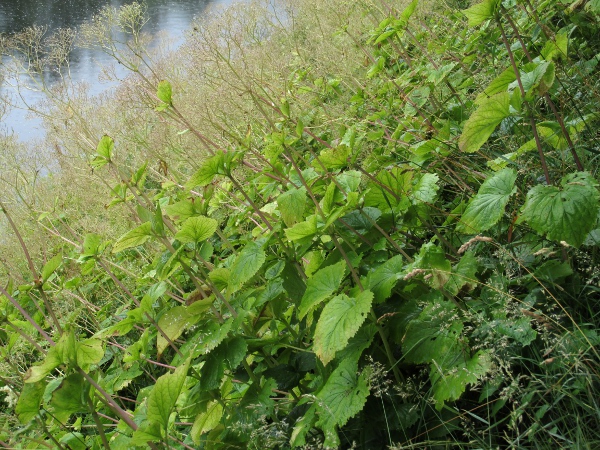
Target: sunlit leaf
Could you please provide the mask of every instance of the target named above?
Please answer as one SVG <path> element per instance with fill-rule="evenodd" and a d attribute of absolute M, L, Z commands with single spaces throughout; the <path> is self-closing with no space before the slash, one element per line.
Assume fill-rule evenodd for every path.
<path fill-rule="evenodd" d="M 364 321 L 371 307 L 373 299 L 373 293 L 367 290 L 362 292 L 355 297 L 349 297 L 345 294 L 341 294 L 335 297 L 324 307 L 316 327 L 314 335 L 314 350 L 317 355 L 326 366 L 335 356 L 336 352 L 345 348 L 350 338 L 354 336 Z"/>
<path fill-rule="evenodd" d="M 147 241 L 152 235 L 152 226 L 150 222 L 147 222 L 133 229 L 121 236 L 113 246 L 112 253 L 117 253 L 129 248 L 135 247 L 141 245 Z"/>
<path fill-rule="evenodd" d="M 332 294 L 339 288 L 341 282 L 345 275 L 346 265 L 345 261 L 340 261 L 339 263 L 326 267 L 318 271 L 307 281 L 307 285 L 298 310 L 298 316 L 300 320 L 313 308 Z"/>
<path fill-rule="evenodd" d="M 473 153 L 480 149 L 494 131 L 497 125 L 509 115 L 510 95 L 508 92 L 502 92 L 480 101 L 478 109 L 470 116 L 464 126 L 463 132 L 459 139 L 459 147 L 462 152 Z"/>

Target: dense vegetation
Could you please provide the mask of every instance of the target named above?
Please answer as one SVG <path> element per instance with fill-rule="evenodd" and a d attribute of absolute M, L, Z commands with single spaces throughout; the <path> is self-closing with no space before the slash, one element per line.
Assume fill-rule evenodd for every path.
<path fill-rule="evenodd" d="M 598 1 L 487 0 L 473 5 L 384 1 L 290 0 L 276 5 L 246 4 L 196 23 L 182 49 L 147 52 L 142 5 L 104 10 L 82 30 L 47 37 L 38 28 L 0 39 L 6 77 L 26 76 L 46 93 L 47 101 L 31 108 L 46 121 L 46 141 L 26 150 L 11 137 L 2 137 L 0 293 L 0 445 L 9 448 L 112 449 L 131 448 L 470 448 L 600 448 L 598 325 L 600 321 L 600 219 L 598 186 L 600 99 L 600 5 Z M 84 87 L 68 83 L 68 51 L 73 45 L 98 45 L 132 72 L 111 95 L 89 99 Z M 43 76 L 50 69 L 64 77 L 64 84 L 48 87 Z"/>

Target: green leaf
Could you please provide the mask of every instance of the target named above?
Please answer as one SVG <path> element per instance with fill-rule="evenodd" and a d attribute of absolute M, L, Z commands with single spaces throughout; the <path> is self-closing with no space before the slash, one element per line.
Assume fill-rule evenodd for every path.
<path fill-rule="evenodd" d="M 459 339 L 463 329 L 463 324 L 456 314 L 456 307 L 448 301 L 443 300 L 439 301 L 431 301 L 417 318 L 409 322 L 402 344 L 405 359 L 416 364 L 434 363 L 444 368 L 451 367 L 453 362 L 463 353 L 463 345 Z"/>
<path fill-rule="evenodd" d="M 554 63 L 545 61 L 526 64 L 520 72 L 520 77 L 523 88 L 525 91 L 527 100 L 534 100 L 534 92 L 538 95 L 542 95 L 548 91 L 554 82 L 555 76 L 555 68 Z M 517 81 L 514 81 L 509 87 L 517 88 Z"/>
<path fill-rule="evenodd" d="M 567 28 L 563 28 L 550 39 L 546 42 L 542 51 L 541 52 L 541 56 L 547 61 L 555 60 L 560 59 L 564 60 L 567 58 L 568 50 L 568 41 L 569 41 Z"/>
<path fill-rule="evenodd" d="M 369 183 L 369 189 L 365 196 L 365 206 L 375 207 L 384 212 L 392 210 L 406 210 L 410 205 L 407 194 L 412 188 L 413 171 L 406 167 L 395 166 L 390 169 L 382 170 L 377 176 L 378 183 L 374 182 Z"/>
<path fill-rule="evenodd" d="M 316 327 L 314 335 L 314 351 L 326 366 L 335 356 L 336 352 L 346 347 L 349 339 L 355 335 L 364 321 L 371 307 L 373 299 L 373 292 L 366 290 L 356 296 L 355 298 L 342 294 L 335 297 L 324 307 Z"/>
<path fill-rule="evenodd" d="M 346 267 L 345 261 L 341 261 L 336 264 L 324 268 L 315 273 L 307 282 L 306 289 L 300 303 L 298 310 L 298 318 L 301 319 L 311 310 L 321 302 L 325 300 L 339 288 L 341 282 L 345 275 Z"/>
<path fill-rule="evenodd" d="M 232 292 L 240 287 L 254 275 L 262 266 L 266 258 L 265 252 L 260 245 L 255 242 L 249 242 L 239 254 L 230 269 L 231 272 L 229 280 L 229 286 Z"/>
<path fill-rule="evenodd" d="M 46 386 L 44 381 L 33 383 L 28 383 L 24 384 L 15 407 L 15 412 L 19 420 L 22 424 L 26 424 L 38 415 L 41 403 Z"/>
<path fill-rule="evenodd" d="M 381 303 L 390 297 L 393 288 L 398 280 L 402 279 L 402 255 L 397 255 L 388 260 L 367 275 L 366 282 L 366 286 L 374 295 L 374 301 L 377 303 Z"/>
<path fill-rule="evenodd" d="M 78 373 L 75 373 L 63 379 L 58 388 L 52 394 L 51 404 L 53 416 L 64 425 L 72 414 L 86 409 L 86 405 L 84 401 L 84 390 L 85 386 L 83 376 Z"/>
<path fill-rule="evenodd" d="M 198 414 L 193 424 L 190 434 L 194 443 L 198 446 L 202 434 L 212 430 L 220 423 L 224 411 L 223 406 L 216 400 L 209 403 L 205 412 Z"/>
<path fill-rule="evenodd" d="M 90 257 L 98 255 L 100 247 L 102 243 L 102 237 L 96 234 L 87 234 L 84 239 L 82 253 L 82 257 Z"/>
<path fill-rule="evenodd" d="M 471 27 L 477 26 L 489 19 L 493 18 L 497 8 L 499 0 L 484 0 L 483 2 L 472 6 L 463 12 L 468 19 L 468 25 Z"/>
<path fill-rule="evenodd" d="M 439 188 L 437 184 L 439 177 L 437 174 L 433 174 L 425 173 L 420 177 L 412 189 L 412 200 L 414 204 L 421 203 L 431 203 L 435 200 L 436 194 Z"/>
<path fill-rule="evenodd" d="M 41 274 L 42 278 L 42 282 L 45 283 L 49 278 L 56 270 L 62 262 L 63 258 L 62 251 L 49 260 L 44 266 Z"/>
<path fill-rule="evenodd" d="M 436 402 L 436 409 L 441 410 L 445 401 L 452 401 L 456 400 L 462 395 L 465 390 L 467 385 L 474 384 L 480 379 L 488 373 L 492 366 L 492 359 L 489 351 L 478 351 L 471 359 L 445 370 L 436 365 L 432 365 L 430 376 L 433 388 L 433 397 Z"/>
<path fill-rule="evenodd" d="M 217 229 L 217 220 L 203 216 L 189 217 L 183 224 L 179 232 L 174 237 L 183 243 L 198 243 L 211 237 Z"/>
<path fill-rule="evenodd" d="M 99 142 L 96 149 L 97 155 L 103 158 L 108 162 L 112 159 L 114 148 L 114 142 L 112 138 L 108 135 L 104 135 Z"/>
<path fill-rule="evenodd" d="M 205 362 L 200 371 L 200 384 L 202 390 L 210 390 L 219 388 L 223 377 L 225 368 L 231 371 L 235 370 L 245 357 L 248 349 L 246 342 L 242 337 L 237 336 L 222 342 L 211 352 L 207 356 Z"/>
<path fill-rule="evenodd" d="M 529 191 L 519 221 L 525 221 L 538 233 L 547 235 L 548 240 L 564 241 L 573 246 L 578 247 L 582 244 L 588 233 L 595 227 L 598 210 L 599 195 L 595 179 L 588 172 L 580 172 L 566 175 L 561 181 L 561 187 L 540 185 L 536 186 Z"/>
<path fill-rule="evenodd" d="M 331 169 L 335 170 L 343 168 L 348 165 L 348 159 L 351 153 L 351 149 L 345 145 L 340 145 L 334 148 L 324 150 L 320 153 L 319 157 L 312 162 L 312 166 L 318 171 L 326 171 L 326 169 Z"/>
<path fill-rule="evenodd" d="M 430 277 L 428 278 L 428 282 L 436 289 L 441 289 L 449 279 L 451 274 L 451 263 L 446 258 L 444 250 L 432 243 L 428 243 L 423 245 L 418 256 L 412 266 L 409 266 L 410 270 L 413 268 L 417 268 L 424 269 Z"/>
<path fill-rule="evenodd" d="M 332 372 L 324 386 L 317 395 L 318 400 L 317 409 L 319 419 L 316 425 L 325 432 L 325 448 L 339 448 L 339 440 L 335 431 L 336 426 L 344 426 L 349 420 L 363 409 L 369 394 L 368 370 L 364 370 L 360 376 L 357 375 L 358 370 L 356 362 L 349 360 L 343 360 L 337 368 Z"/>
<path fill-rule="evenodd" d="M 494 95 L 508 90 L 508 86 L 516 80 L 516 76 L 514 71 L 512 67 L 508 67 L 490 83 L 486 89 L 476 97 L 475 103 L 479 104 L 483 102 L 488 98 Z"/>
<path fill-rule="evenodd" d="M 411 100 L 406 102 L 404 108 L 404 116 L 412 117 L 416 115 L 420 109 L 422 107 L 426 104 L 429 98 L 430 92 L 430 88 L 426 86 L 423 86 L 414 88 L 406 97 Z"/>
<path fill-rule="evenodd" d="M 172 342 L 180 336 L 190 324 L 190 316 L 185 306 L 175 306 L 161 316 L 158 322 L 158 327 L 164 332 L 157 331 L 157 354 L 160 356 L 169 344 L 168 340 L 163 336 L 163 332 L 167 337 Z"/>
<path fill-rule="evenodd" d="M 289 241 L 297 241 L 300 245 L 307 242 L 310 242 L 317 232 L 317 219 L 316 215 L 310 216 L 310 218 L 303 222 L 298 223 L 291 228 L 284 229 L 286 236 Z"/>
<path fill-rule="evenodd" d="M 452 269 L 452 273 L 445 286 L 446 291 L 453 296 L 458 294 L 459 291 L 465 286 L 475 287 L 477 283 L 476 273 L 478 268 L 477 260 L 473 252 L 467 252 L 461 259 Z"/>
<path fill-rule="evenodd" d="M 152 226 L 150 222 L 147 222 L 133 229 L 121 236 L 113 246 L 112 253 L 117 253 L 129 248 L 135 247 L 141 245 L 147 241 L 152 235 Z"/>
<path fill-rule="evenodd" d="M 463 132 L 459 139 L 459 147 L 462 152 L 473 153 L 480 149 L 494 131 L 497 125 L 504 119 L 509 116 L 510 96 L 509 92 L 502 92 L 485 99 L 482 99 L 477 110 L 473 113 L 467 121 L 464 126 Z"/>
<path fill-rule="evenodd" d="M 84 370 L 88 370 L 90 365 L 99 363 L 102 359 L 104 355 L 104 351 L 101 339 L 86 339 L 77 343 L 77 365 Z"/>
<path fill-rule="evenodd" d="M 162 430 L 166 430 L 171 412 L 174 407 L 183 387 L 190 363 L 189 358 L 172 373 L 168 373 L 158 378 L 153 388 L 148 397 L 147 404 L 147 421 L 159 424 Z"/>
<path fill-rule="evenodd" d="M 24 376 L 24 383 L 35 383 L 42 380 L 54 369 L 63 363 L 61 356 L 60 349 L 56 346 L 49 349 L 44 360 L 41 364 L 30 367 Z"/>
<path fill-rule="evenodd" d="M 224 152 L 217 152 L 215 155 L 205 160 L 197 171 L 185 185 L 185 189 L 189 191 L 197 186 L 205 186 L 211 183 L 216 175 L 220 174 L 224 176 L 223 170 L 224 156 Z"/>
<path fill-rule="evenodd" d="M 471 200 L 461 218 L 461 220 L 456 230 L 470 234 L 478 233 L 487 230 L 497 223 L 502 218 L 506 206 L 510 198 L 516 191 L 515 183 L 517 175 L 516 171 L 512 169 L 503 169 L 487 179 L 481 186 L 476 196 Z"/>
<path fill-rule="evenodd" d="M 283 220 L 287 227 L 291 227 L 295 224 L 303 219 L 306 203 L 306 187 L 302 187 L 298 189 L 294 188 L 280 195 L 277 199 L 277 203 Z"/>
<path fill-rule="evenodd" d="M 163 102 L 169 105 L 172 105 L 172 86 L 168 81 L 164 80 L 159 83 L 157 89 L 157 97 Z"/>
<path fill-rule="evenodd" d="M 191 217 L 199 215 L 201 212 L 201 207 L 200 209 L 201 202 L 187 199 L 165 207 L 164 210 L 167 215 L 174 220 L 178 222 L 183 221 Z"/>
<path fill-rule="evenodd" d="M 158 423 L 145 421 L 141 424 L 139 428 L 134 432 L 132 437 L 128 444 L 127 449 L 131 446 L 148 447 L 148 442 L 153 442 L 158 441 L 162 439 L 161 432 L 161 428 Z"/>

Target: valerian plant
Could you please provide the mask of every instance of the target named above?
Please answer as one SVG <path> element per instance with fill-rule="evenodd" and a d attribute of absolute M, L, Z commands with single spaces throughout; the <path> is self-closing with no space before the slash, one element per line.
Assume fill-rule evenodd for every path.
<path fill-rule="evenodd" d="M 106 209 L 129 213 L 132 225 L 119 236 L 70 227 L 69 217 L 42 214 L 38 223 L 54 242 L 42 265 L 30 251 L 10 208 L 0 204 L 30 273 L 18 273 L 7 263 L 2 298 L 2 358 L 15 372 L 0 379 L 18 398 L 11 411 L 13 423 L 1 441 L 16 448 L 35 445 L 56 448 L 370 448 L 442 445 L 489 448 L 518 446 L 530 448 L 594 447 L 599 441 L 594 395 L 597 389 L 597 268 L 600 230 L 597 167 L 597 81 L 592 75 L 598 62 L 598 4 L 566 6 L 552 1 L 534 8 L 529 1 L 484 1 L 464 10 L 419 5 L 417 0 L 403 6 L 386 2 L 361 5 L 359 10 L 375 22 L 371 30 L 355 29 L 345 22 L 328 37 L 363 53 L 350 73 L 324 75 L 303 63 L 303 31 L 273 21 L 262 34 L 252 27 L 247 43 L 233 33 L 214 45 L 204 76 L 224 79 L 246 103 L 248 122 L 242 134 L 216 111 L 210 123 L 214 136 L 198 127 L 184 98 L 194 86 L 168 79 L 152 68 L 145 73 L 144 51 L 135 52 L 142 104 L 168 126 L 195 139 L 198 157 L 193 165 L 169 171 L 169 161 L 161 160 L 159 170 L 130 156 L 126 136 L 101 136 L 87 164 L 108 185 Z M 297 58 L 283 83 L 258 77 L 248 69 L 259 34 L 277 45 L 293 38 Z M 57 301 L 68 294 L 82 302 L 68 314 L 57 315 Z M 310 10 L 309 2 L 286 10 L 289 20 Z"/>

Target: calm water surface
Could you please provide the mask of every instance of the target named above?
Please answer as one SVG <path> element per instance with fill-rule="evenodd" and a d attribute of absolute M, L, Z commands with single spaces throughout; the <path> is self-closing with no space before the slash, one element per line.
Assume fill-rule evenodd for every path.
<path fill-rule="evenodd" d="M 107 5 L 115 7 L 131 3 L 131 1 L 111 0 L 0 0 L 0 33 L 13 33 L 34 25 L 47 26 L 50 31 L 60 28 L 76 28 L 89 19 L 103 7 Z M 225 6 L 234 2 L 234 0 L 146 0 L 149 21 L 143 30 L 154 35 L 160 32 L 165 32 L 177 41 L 182 42 L 184 32 L 188 29 L 192 20 L 213 8 Z M 71 56 L 71 76 L 74 82 L 84 82 L 88 84 L 92 95 L 96 95 L 110 88 L 111 85 L 99 80 L 101 66 L 114 62 L 105 54 L 87 49 L 75 49 Z M 0 133 L 16 133 L 21 141 L 44 137 L 38 120 L 27 118 L 27 112 L 20 110 L 13 110 L 3 118 L 0 127 Z M 42 97 L 31 91 L 26 96 L 25 100 L 30 103 L 34 103 Z M 11 94 L 11 89 L 6 86 L 0 86 L 4 94 Z"/>

